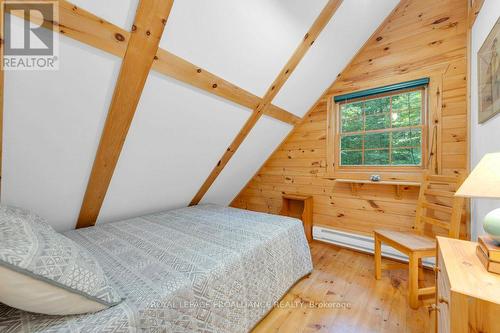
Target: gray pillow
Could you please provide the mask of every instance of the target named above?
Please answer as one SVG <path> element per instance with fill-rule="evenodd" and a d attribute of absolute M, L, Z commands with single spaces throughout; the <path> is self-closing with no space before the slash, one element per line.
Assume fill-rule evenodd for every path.
<path fill-rule="evenodd" d="M 0 206 L 0 278 L 2 282 L 0 288 L 0 302 L 28 311 L 50 314 L 72 314 L 98 311 L 121 302 L 121 297 L 109 282 L 98 262 L 88 251 L 73 241 L 58 233 L 40 217 L 25 210 L 12 207 Z"/>

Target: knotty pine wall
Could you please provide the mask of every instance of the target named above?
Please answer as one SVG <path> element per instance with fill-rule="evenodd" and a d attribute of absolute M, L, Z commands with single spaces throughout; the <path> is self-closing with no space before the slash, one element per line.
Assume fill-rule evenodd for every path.
<path fill-rule="evenodd" d="M 442 174 L 462 174 L 466 172 L 468 163 L 467 114 L 467 0 L 403 0 L 348 65 L 305 117 L 303 123 L 296 127 L 233 201 L 232 206 L 261 212 L 278 213 L 281 207 L 281 197 L 283 193 L 296 193 L 314 195 L 314 225 L 320 225 L 362 234 L 371 234 L 375 227 L 387 227 L 399 230 L 409 230 L 414 221 L 418 187 L 405 187 L 400 197 L 396 199 L 395 186 L 364 184 L 354 193 L 349 185 L 326 178 L 327 96 L 373 87 L 373 82 L 382 82 L 386 80 L 405 81 L 414 74 L 418 78 L 426 75 L 426 68 L 446 68 L 442 77 L 441 109 L 438 125 L 440 139 L 437 144 L 440 148 L 440 169 Z M 462 235 L 468 237 L 468 229 L 464 226 Z"/>

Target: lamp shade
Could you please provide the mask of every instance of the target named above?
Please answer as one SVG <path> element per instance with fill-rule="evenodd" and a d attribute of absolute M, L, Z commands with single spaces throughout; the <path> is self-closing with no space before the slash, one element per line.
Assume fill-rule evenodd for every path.
<path fill-rule="evenodd" d="M 466 179 L 455 194 L 456 196 L 465 197 L 492 198 L 500 198 L 500 153 L 491 153 L 484 156 Z"/>

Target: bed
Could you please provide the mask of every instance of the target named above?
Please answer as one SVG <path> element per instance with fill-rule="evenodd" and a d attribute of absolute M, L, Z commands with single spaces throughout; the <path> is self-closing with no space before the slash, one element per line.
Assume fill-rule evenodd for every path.
<path fill-rule="evenodd" d="M 69 231 L 63 234 L 88 249 L 97 258 L 111 282 L 119 291 L 124 299 L 120 304 L 97 313 L 71 316 L 51 316 L 29 313 L 0 304 L 0 332 L 244 332 L 248 332 L 261 320 L 293 285 L 312 270 L 311 256 L 301 222 L 296 219 L 213 205 L 201 205 L 163 212 L 89 228 Z"/>

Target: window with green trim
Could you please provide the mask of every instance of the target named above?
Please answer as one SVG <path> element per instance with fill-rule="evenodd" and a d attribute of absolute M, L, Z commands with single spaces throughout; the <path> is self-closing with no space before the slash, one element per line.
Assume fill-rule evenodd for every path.
<path fill-rule="evenodd" d="M 425 119 L 425 87 L 414 88 L 345 101 L 339 103 L 338 112 L 339 127 L 338 131 L 339 139 L 337 143 L 339 147 L 339 166 L 421 166 L 423 157 L 423 135 Z"/>

